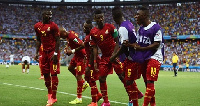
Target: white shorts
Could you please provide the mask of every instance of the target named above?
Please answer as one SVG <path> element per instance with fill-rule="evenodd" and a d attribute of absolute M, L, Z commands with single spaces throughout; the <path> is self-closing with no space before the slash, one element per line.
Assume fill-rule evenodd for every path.
<path fill-rule="evenodd" d="M 22 62 L 23 64 L 26 59 L 27 61 L 27 63 L 30 64 L 30 57 L 29 56 L 25 56 L 22 58 Z"/>

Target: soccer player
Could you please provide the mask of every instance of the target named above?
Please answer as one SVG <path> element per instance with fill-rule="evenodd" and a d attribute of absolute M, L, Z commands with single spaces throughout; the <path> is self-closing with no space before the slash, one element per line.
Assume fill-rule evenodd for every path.
<path fill-rule="evenodd" d="M 59 29 L 61 34 L 61 38 L 66 39 L 68 42 L 68 44 L 65 49 L 65 52 L 68 56 L 72 54 L 75 54 L 71 60 L 69 66 L 68 65 L 68 70 L 76 77 L 77 83 L 77 98 L 69 103 L 70 104 L 78 104 L 82 103 L 82 93 L 89 85 L 82 77 L 85 73 L 85 65 L 84 61 L 86 53 L 84 48 L 84 44 L 82 40 L 79 39 L 77 33 L 76 33 L 73 31 L 66 31 L 66 29 L 62 27 L 60 28 Z"/>
<path fill-rule="evenodd" d="M 12 54 L 8 57 L 10 57 L 10 65 L 12 65 L 13 64 L 14 66 L 14 55 Z"/>
<path fill-rule="evenodd" d="M 42 62 L 41 64 L 42 60 L 42 57 L 43 45 L 41 45 L 39 51 L 40 56 L 39 57 L 39 66 L 41 75 L 39 79 L 44 79 L 44 76 L 42 72 Z"/>
<path fill-rule="evenodd" d="M 42 68 L 42 72 L 44 76 L 44 78 L 45 84 L 48 90 L 48 98 L 47 105 L 45 106 L 50 106 L 57 102 L 56 93 L 57 93 L 58 79 L 57 74 L 61 73 L 60 72 L 60 66 L 59 62 L 60 54 L 59 50 L 60 40 L 60 36 L 58 27 L 55 23 L 51 21 L 52 16 L 52 12 L 49 10 L 45 11 L 42 14 L 43 19 L 42 22 L 39 22 L 34 25 L 34 29 L 36 33 L 37 38 L 36 47 L 36 53 L 35 60 L 37 60 L 40 54 L 39 55 L 39 50 L 41 46 L 41 44 L 43 45 L 43 49 L 41 62 Z"/>
<path fill-rule="evenodd" d="M 174 73 L 174 77 L 178 76 L 177 75 L 177 71 L 176 67 L 178 63 L 179 59 L 175 52 L 174 51 L 172 58 L 173 69 Z"/>
<path fill-rule="evenodd" d="M 90 106 L 98 106 L 97 102 L 102 98 L 102 94 L 101 93 L 100 94 L 96 85 L 96 80 L 98 80 L 98 71 L 94 70 L 94 66 L 93 59 L 89 59 L 92 58 L 93 58 L 92 46 L 91 48 L 90 43 L 90 31 L 92 28 L 92 24 L 91 20 L 88 20 L 84 23 L 83 28 L 85 34 L 86 34 L 84 42 L 86 53 L 86 66 L 85 79 L 88 83 L 89 81 L 89 84 L 91 88 L 91 94 L 92 100 L 91 104 L 87 105 Z M 98 55 L 97 59 L 97 63 L 99 62 L 100 58 Z"/>
<path fill-rule="evenodd" d="M 30 57 L 28 56 L 24 56 L 22 59 L 22 73 L 28 72 L 26 73 L 28 74 L 29 73 L 29 69 L 30 61 Z M 24 66 L 28 65 L 27 66 L 27 67 Z"/>
<path fill-rule="evenodd" d="M 129 96 L 129 105 L 127 106 L 138 106 L 138 95 L 141 99 L 143 96 L 143 95 L 138 89 L 136 84 L 134 80 L 138 79 L 141 75 L 140 71 L 138 67 L 138 62 L 143 62 L 141 55 L 142 54 L 137 52 L 133 49 L 135 48 L 127 48 L 126 46 L 122 45 L 121 45 L 120 49 L 112 56 L 111 56 L 110 60 L 112 61 L 120 55 L 120 59 L 122 63 L 123 61 L 123 68 L 125 73 L 125 77 L 127 81 L 127 82 L 125 85 L 126 90 Z M 121 43 L 125 42 L 134 43 L 137 41 L 135 30 L 133 24 L 129 21 L 124 19 L 123 14 L 120 8 L 121 7 L 114 7 L 112 10 L 112 14 L 113 18 L 116 23 L 116 24 L 120 26 L 118 30 Z"/>
<path fill-rule="evenodd" d="M 137 23 L 140 27 L 138 31 L 137 40 L 137 44 L 127 44 L 127 46 L 132 47 L 137 51 L 142 51 L 142 54 L 146 62 L 142 63 L 141 71 L 142 69 L 142 75 L 146 86 L 146 90 L 144 98 L 143 106 L 148 106 L 149 103 L 152 106 L 156 106 L 155 97 L 155 93 L 154 82 L 157 81 L 160 68 L 162 61 L 163 63 L 164 55 L 164 43 L 163 36 L 162 34 L 160 25 L 155 22 L 151 22 L 149 18 L 150 14 L 148 9 L 145 7 L 140 7 L 138 10 L 136 15 L 135 16 Z"/>
<path fill-rule="evenodd" d="M 93 48 L 94 62 L 94 67 L 97 72 L 99 69 L 99 73 L 100 89 L 103 96 L 104 102 L 100 105 L 103 106 L 110 106 L 110 104 L 108 100 L 107 87 L 106 79 L 108 75 L 113 73 L 113 67 L 120 80 L 124 83 L 123 68 L 123 67 L 120 61 L 117 59 L 113 62 L 111 64 L 110 60 L 109 60 L 113 53 L 117 51 L 119 47 L 118 34 L 118 33 L 114 26 L 111 24 L 104 23 L 104 15 L 101 10 L 96 10 L 94 14 L 94 19 L 96 22 L 97 26 L 92 29 L 90 33 L 92 40 L 91 44 Z M 99 67 L 97 67 L 97 45 L 100 49 L 102 54 L 101 59 L 99 65 Z"/>

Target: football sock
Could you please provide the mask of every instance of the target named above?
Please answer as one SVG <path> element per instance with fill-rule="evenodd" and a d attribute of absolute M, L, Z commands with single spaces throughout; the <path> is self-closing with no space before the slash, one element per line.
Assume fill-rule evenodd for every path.
<path fill-rule="evenodd" d="M 27 69 L 27 73 L 29 73 L 29 69 Z"/>
<path fill-rule="evenodd" d="M 147 83 L 146 93 L 145 93 L 143 106 L 148 106 L 148 105 L 150 102 L 152 98 L 153 96 L 154 98 L 155 92 L 154 83 Z M 154 101 L 155 101 L 155 100 L 154 99 Z"/>
<path fill-rule="evenodd" d="M 46 75 L 44 76 L 45 84 L 48 90 L 48 94 L 52 94 L 51 82 L 51 78 L 50 75 Z"/>
<path fill-rule="evenodd" d="M 77 81 L 77 85 L 78 83 L 77 88 L 77 96 L 78 98 L 82 98 L 82 92 L 83 80 L 79 81 Z"/>
<path fill-rule="evenodd" d="M 25 69 L 23 69 L 23 74 L 25 71 Z"/>
<path fill-rule="evenodd" d="M 100 89 L 103 96 L 104 102 L 106 103 L 110 102 L 108 100 L 107 87 L 107 85 L 105 81 L 104 83 L 100 83 Z"/>
<path fill-rule="evenodd" d="M 150 106 L 156 106 L 155 100 L 155 96 L 153 97 L 152 97 L 150 102 Z"/>
<path fill-rule="evenodd" d="M 58 82 L 58 77 L 56 76 L 52 76 L 52 98 L 55 99 L 56 99 L 57 88 L 58 84 L 59 80 Z"/>
<path fill-rule="evenodd" d="M 128 86 L 127 88 L 125 77 L 122 82 L 124 85 L 124 87 L 128 95 L 129 99 L 130 102 L 131 100 L 131 99 L 129 95 Z"/>
<path fill-rule="evenodd" d="M 129 98 L 132 100 L 133 106 L 138 106 L 138 90 L 137 86 L 134 86 L 137 84 L 133 84 L 136 82 L 134 80 L 134 83 L 128 86 L 127 87 L 129 95 Z M 130 100 L 129 99 L 129 101 L 130 101 Z"/>
<path fill-rule="evenodd" d="M 96 84 L 96 82 L 94 81 L 90 82 L 89 84 L 91 88 L 91 92 L 92 102 L 96 103 L 97 101 L 97 96 L 98 90 Z"/>

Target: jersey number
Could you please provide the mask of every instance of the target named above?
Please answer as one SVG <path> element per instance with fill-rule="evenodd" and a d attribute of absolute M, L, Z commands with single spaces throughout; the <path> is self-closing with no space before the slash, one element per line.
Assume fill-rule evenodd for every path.
<path fill-rule="evenodd" d="M 156 74 L 156 68 L 152 67 L 151 68 L 151 75 L 153 78 Z"/>
<path fill-rule="evenodd" d="M 100 35 L 101 41 L 105 40 L 103 39 L 103 35 Z"/>
<path fill-rule="evenodd" d="M 131 69 L 128 69 L 128 77 L 132 76 L 131 75 Z"/>
<path fill-rule="evenodd" d="M 77 66 L 77 71 L 80 72 L 81 70 L 81 66 Z"/>
<path fill-rule="evenodd" d="M 57 65 L 55 64 L 53 64 L 53 69 L 55 73 L 57 69 Z"/>
<path fill-rule="evenodd" d="M 91 78 L 93 75 L 93 70 L 90 70 L 91 74 Z"/>

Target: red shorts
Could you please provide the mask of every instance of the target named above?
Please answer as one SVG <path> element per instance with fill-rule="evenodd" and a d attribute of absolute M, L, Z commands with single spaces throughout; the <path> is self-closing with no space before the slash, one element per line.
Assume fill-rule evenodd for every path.
<path fill-rule="evenodd" d="M 59 64 L 60 56 L 60 52 L 58 52 L 57 59 L 58 61 L 56 65 L 53 65 L 53 60 L 51 59 L 54 54 L 54 51 L 48 52 L 43 51 L 42 55 L 41 64 L 42 72 L 43 74 L 47 74 L 51 73 L 51 75 L 58 74 L 60 74 L 60 62 Z"/>
<path fill-rule="evenodd" d="M 85 80 L 88 82 L 95 81 L 99 79 L 99 72 L 95 71 L 94 69 L 94 65 L 92 64 L 90 68 L 90 73 L 89 74 L 85 74 Z M 86 64 L 86 68 L 88 66 L 89 62 L 89 60 L 87 60 Z M 99 65 L 98 62 L 99 64 L 99 59 L 97 59 L 97 61 L 98 67 Z"/>
<path fill-rule="evenodd" d="M 112 64 L 113 68 L 114 66 L 114 72 L 115 70 L 116 74 L 122 74 L 124 72 L 123 67 L 123 63 L 121 63 L 117 58 L 115 63 L 114 61 Z"/>
<path fill-rule="evenodd" d="M 141 67 L 142 75 L 144 79 L 145 82 L 147 82 L 147 80 L 152 81 L 157 81 L 160 68 L 161 64 L 160 62 L 154 59 L 150 59 L 148 60 L 147 60 L 143 63 Z"/>
<path fill-rule="evenodd" d="M 80 56 L 74 55 L 75 56 L 71 59 L 70 64 L 71 66 L 76 67 L 76 75 L 81 75 L 85 74 L 85 62 L 84 64 L 85 59 L 84 61 L 85 57 L 84 56 Z"/>
<path fill-rule="evenodd" d="M 141 74 L 140 68 L 140 64 L 127 59 L 124 61 L 123 68 L 125 72 L 125 76 L 126 80 L 135 80 L 140 78 Z"/>
<path fill-rule="evenodd" d="M 116 73 L 116 74 L 120 74 L 123 73 L 123 67 L 122 63 L 118 60 L 115 62 L 111 63 L 110 61 L 110 57 L 101 57 L 101 59 L 99 65 L 99 76 L 106 76 L 110 74 L 113 74 L 113 67 L 114 69 Z"/>

